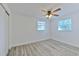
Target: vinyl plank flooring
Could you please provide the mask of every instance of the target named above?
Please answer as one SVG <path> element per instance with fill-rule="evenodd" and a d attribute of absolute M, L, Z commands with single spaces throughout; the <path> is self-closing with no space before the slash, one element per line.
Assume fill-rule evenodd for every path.
<path fill-rule="evenodd" d="M 45 40 L 33 43 L 23 45 L 14 47 L 13 46 L 10 50 L 8 56 L 79 56 L 79 48 L 66 44 L 62 42 L 56 41 L 52 39 L 47 39 L 49 40 Z"/>

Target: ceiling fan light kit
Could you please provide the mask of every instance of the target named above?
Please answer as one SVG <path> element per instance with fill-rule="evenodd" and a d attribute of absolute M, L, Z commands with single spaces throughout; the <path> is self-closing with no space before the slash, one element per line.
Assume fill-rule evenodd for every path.
<path fill-rule="evenodd" d="M 48 19 L 49 19 L 53 16 L 51 14 L 49 15 L 44 16 Z"/>

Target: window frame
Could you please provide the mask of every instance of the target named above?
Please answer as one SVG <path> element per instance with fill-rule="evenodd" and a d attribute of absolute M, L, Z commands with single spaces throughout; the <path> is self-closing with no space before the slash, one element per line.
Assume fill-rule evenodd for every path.
<path fill-rule="evenodd" d="M 46 21 L 43 20 L 39 20 L 36 22 L 36 29 L 37 29 L 37 31 L 46 31 Z M 39 27 L 40 26 L 40 28 L 41 28 L 41 26 L 44 26 L 44 29 L 38 29 Z M 42 23 L 42 24 L 40 24 L 41 22 L 44 22 L 45 24 Z M 39 23 L 40 22 L 40 23 Z M 40 25 L 39 25 L 40 24 Z"/>
<path fill-rule="evenodd" d="M 58 22 L 58 31 L 62 31 L 63 32 L 65 31 L 69 32 L 72 31 L 72 21 L 71 18 L 66 18 L 66 19 L 61 20 Z M 60 26 L 59 22 L 64 23 L 67 28 L 65 28 L 63 27 L 61 30 L 59 30 L 59 26 L 61 27 L 62 25 Z M 66 21 L 68 21 L 68 23 L 69 23 L 69 21 L 70 21 L 70 24 L 68 24 L 68 26 L 67 26 Z M 68 27 L 70 27 L 69 29 Z M 68 21 L 68 20 L 70 20 Z M 67 29 L 68 28 L 68 29 Z"/>

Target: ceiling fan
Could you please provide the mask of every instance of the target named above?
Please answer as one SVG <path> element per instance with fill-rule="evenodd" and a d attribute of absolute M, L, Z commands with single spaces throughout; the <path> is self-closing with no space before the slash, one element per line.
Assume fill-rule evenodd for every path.
<path fill-rule="evenodd" d="M 56 8 L 53 12 L 52 9 L 47 10 L 43 10 L 41 11 L 46 13 L 44 16 L 49 19 L 53 16 L 59 16 L 59 15 L 55 13 L 61 10 L 61 8 L 57 8 L 57 10 Z"/>

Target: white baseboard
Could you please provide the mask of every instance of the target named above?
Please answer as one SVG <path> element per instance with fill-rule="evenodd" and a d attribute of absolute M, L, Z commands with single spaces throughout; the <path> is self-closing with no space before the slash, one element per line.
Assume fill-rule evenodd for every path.
<path fill-rule="evenodd" d="M 55 37 L 51 38 L 51 39 L 64 43 L 68 45 L 75 46 L 73 47 L 78 47 L 79 49 L 79 45 L 73 44 L 73 43 L 62 40 L 62 41 L 58 39 L 60 38 L 56 38 Z"/>
<path fill-rule="evenodd" d="M 27 42 L 29 43 L 25 42 L 19 44 L 15 44 L 8 48 L 11 49 L 13 47 L 14 47 L 27 44 L 38 42 L 44 40 L 51 39 L 49 38 L 44 38 L 42 39 L 41 39 L 33 41 L 31 41 Z"/>

